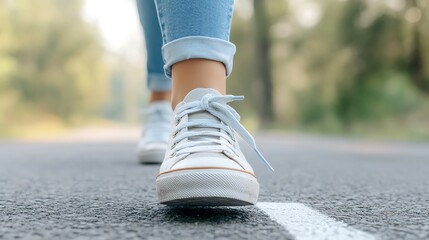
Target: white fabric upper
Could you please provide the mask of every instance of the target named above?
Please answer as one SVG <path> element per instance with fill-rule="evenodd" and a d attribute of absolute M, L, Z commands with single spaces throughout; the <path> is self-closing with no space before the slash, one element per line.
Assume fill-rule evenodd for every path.
<path fill-rule="evenodd" d="M 169 101 L 158 101 L 150 104 L 148 110 L 146 111 L 147 117 L 146 121 L 145 121 L 141 139 L 138 145 L 138 149 L 141 151 L 156 149 L 166 149 L 168 144 L 171 121 L 173 116 L 173 112 Z"/>
<path fill-rule="evenodd" d="M 199 88 L 192 90 L 176 108 L 174 112 L 174 120 L 172 121 L 171 132 L 166 155 L 160 169 L 161 173 L 166 171 L 187 168 L 230 168 L 249 172 L 253 173 L 253 168 L 249 165 L 239 147 L 236 136 L 236 132 L 251 146 L 262 160 L 271 168 L 257 149 L 254 140 L 239 122 L 239 115 L 234 109 L 227 105 L 228 101 L 241 100 L 243 98 L 230 95 L 224 96 L 215 90 Z"/>

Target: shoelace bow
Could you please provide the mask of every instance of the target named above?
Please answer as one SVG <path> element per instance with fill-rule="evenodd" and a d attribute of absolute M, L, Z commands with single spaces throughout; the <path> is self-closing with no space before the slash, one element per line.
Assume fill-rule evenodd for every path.
<path fill-rule="evenodd" d="M 206 111 L 218 118 L 220 122 L 215 120 L 207 119 L 192 119 L 187 122 L 178 124 L 174 133 L 175 137 L 172 147 L 173 155 L 177 156 L 181 155 L 185 157 L 191 153 L 208 151 L 225 152 L 227 155 L 232 154 L 237 155 L 233 144 L 235 138 L 233 130 L 238 133 L 247 144 L 255 151 L 259 158 L 270 170 L 275 171 L 269 163 L 258 149 L 254 139 L 251 135 L 240 123 L 240 115 L 231 107 L 226 103 L 239 100 L 243 100 L 244 96 L 235 96 L 231 95 L 221 96 L 215 96 L 211 94 L 204 95 L 201 101 L 195 101 L 184 104 L 178 107 L 177 113 L 174 120 L 178 123 L 183 116 L 202 111 Z M 214 128 L 223 130 L 225 132 L 209 130 L 194 131 L 190 130 L 182 132 L 180 131 L 186 128 Z M 190 139 L 193 137 L 198 137 L 198 141 L 188 141 L 180 142 L 184 139 Z M 220 138 L 225 139 L 229 144 L 221 141 Z"/>

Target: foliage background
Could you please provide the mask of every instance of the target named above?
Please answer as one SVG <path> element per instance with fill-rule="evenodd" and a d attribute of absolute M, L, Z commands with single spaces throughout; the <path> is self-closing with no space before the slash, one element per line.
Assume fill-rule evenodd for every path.
<path fill-rule="evenodd" d="M 237 0 L 231 35 L 231 39 L 237 46 L 234 71 L 228 82 L 229 91 L 234 94 L 242 94 L 247 97 L 245 101 L 234 105 L 242 115 L 243 122 L 251 129 L 266 129 L 355 135 L 371 137 L 429 139 L 429 2 L 421 0 Z M 112 53 L 106 48 L 99 30 L 96 25 L 85 20 L 82 14 L 83 1 L 51 0 L 26 1 L 22 0 L 0 0 L 0 137 L 34 137 L 92 124 L 101 125 L 115 123 L 138 124 L 140 120 L 139 109 L 146 104 L 147 94 L 144 85 L 144 62 L 129 57 L 129 52 L 145 55 L 141 47 L 131 47 L 121 52 Z"/>

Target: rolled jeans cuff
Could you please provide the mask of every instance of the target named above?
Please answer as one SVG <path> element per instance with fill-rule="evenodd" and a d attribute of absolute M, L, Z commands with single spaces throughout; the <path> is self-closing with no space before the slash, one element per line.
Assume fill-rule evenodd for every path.
<path fill-rule="evenodd" d="M 221 62 L 225 65 L 226 71 L 226 75 L 230 76 L 233 66 L 233 59 L 236 49 L 234 44 L 228 41 L 222 39 L 200 36 L 190 36 L 177 39 L 166 44 L 162 48 L 163 56 L 165 64 L 164 68 L 166 76 L 171 77 L 171 69 L 172 65 L 178 62 L 190 59 L 200 58 L 213 60 L 216 61 Z"/>
<path fill-rule="evenodd" d="M 151 73 L 147 75 L 147 86 L 149 90 L 154 91 L 170 91 L 172 86 L 171 79 L 165 76 L 165 74 L 161 73 L 157 74 Z"/>

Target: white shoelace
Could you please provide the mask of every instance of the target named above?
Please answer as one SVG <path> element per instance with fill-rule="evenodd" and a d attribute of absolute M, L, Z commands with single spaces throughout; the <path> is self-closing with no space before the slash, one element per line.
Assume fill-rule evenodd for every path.
<path fill-rule="evenodd" d="M 212 119 L 191 119 L 187 122 L 178 124 L 173 135 L 172 156 L 177 157 L 182 159 L 192 153 L 201 152 L 223 152 L 229 156 L 237 156 L 237 152 L 233 144 L 235 141 L 234 131 L 236 131 L 249 146 L 255 151 L 259 158 L 270 170 L 275 171 L 258 149 L 254 139 L 251 135 L 240 123 L 240 115 L 231 107 L 227 103 L 232 101 L 243 100 L 244 96 L 235 96 L 231 95 L 221 96 L 215 96 L 211 94 L 206 94 L 201 101 L 195 101 L 184 104 L 178 107 L 175 121 L 178 123 L 183 116 L 202 111 L 206 111 L 218 118 L 222 122 Z M 192 131 L 192 128 L 211 128 L 218 129 L 223 131 L 208 130 Z M 198 139 L 194 141 L 181 141 L 185 139 L 191 140 L 193 137 Z M 181 131 L 187 127 L 188 131 Z M 226 142 L 221 140 L 222 139 L 226 140 Z"/>

